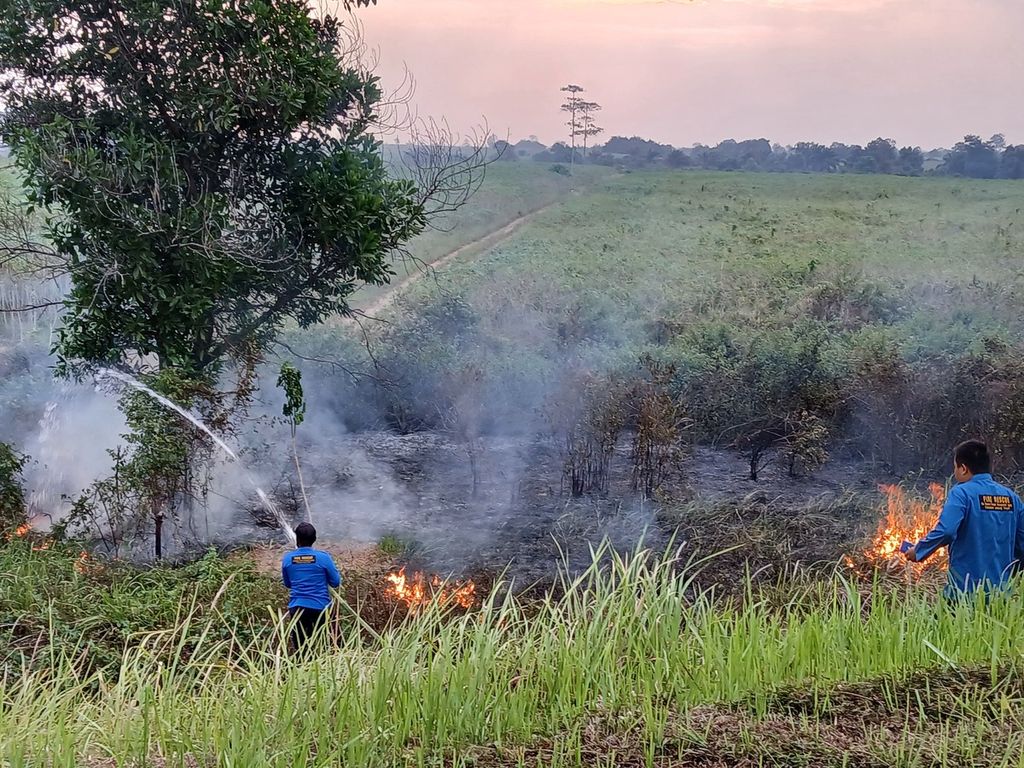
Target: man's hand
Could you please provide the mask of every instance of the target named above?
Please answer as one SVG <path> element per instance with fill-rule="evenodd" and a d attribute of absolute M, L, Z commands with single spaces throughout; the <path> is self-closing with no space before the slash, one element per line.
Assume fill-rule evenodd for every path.
<path fill-rule="evenodd" d="M 904 554 L 905 559 L 909 562 L 913 563 L 917 562 L 917 556 L 916 545 L 909 548 Z"/>

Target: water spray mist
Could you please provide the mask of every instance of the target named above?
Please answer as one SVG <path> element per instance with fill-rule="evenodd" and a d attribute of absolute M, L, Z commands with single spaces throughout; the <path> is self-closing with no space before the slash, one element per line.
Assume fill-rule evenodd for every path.
<path fill-rule="evenodd" d="M 237 454 L 197 416 L 129 375 L 109 368 L 100 368 L 97 376 L 115 379 L 147 395 L 187 420 L 211 438 L 214 442 L 230 459 L 241 467 L 246 478 L 253 487 L 264 506 L 273 514 L 293 547 L 297 544 L 293 529 L 281 512 L 242 464 Z"/>

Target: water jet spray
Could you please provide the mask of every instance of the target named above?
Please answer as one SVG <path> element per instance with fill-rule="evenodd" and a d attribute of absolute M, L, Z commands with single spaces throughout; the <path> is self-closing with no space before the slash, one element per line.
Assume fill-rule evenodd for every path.
<path fill-rule="evenodd" d="M 273 514 L 293 548 L 297 544 L 294 531 L 281 512 L 242 464 L 237 454 L 197 416 L 144 384 L 128 374 L 108 368 L 100 368 L 97 372 L 97 376 L 115 379 L 149 396 L 159 403 L 187 420 L 212 439 L 217 446 L 234 462 L 241 467 L 246 478 L 253 487 L 264 506 Z"/>

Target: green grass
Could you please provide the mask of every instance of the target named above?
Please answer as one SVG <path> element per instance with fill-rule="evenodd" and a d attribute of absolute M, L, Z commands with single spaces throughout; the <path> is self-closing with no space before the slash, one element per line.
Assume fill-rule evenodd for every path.
<path fill-rule="evenodd" d="M 354 295 L 352 305 L 358 309 L 370 305 L 385 292 L 411 275 L 418 275 L 428 265 L 457 249 L 500 229 L 514 220 L 567 197 L 573 189 L 583 188 L 610 173 L 604 168 L 585 168 L 571 178 L 552 172 L 545 164 L 499 162 L 489 166 L 479 189 L 463 207 L 432 222 L 428 229 L 408 244 L 407 255 L 396 259 L 393 265 L 395 273 L 391 286 L 364 286 Z"/>
<path fill-rule="evenodd" d="M 951 299 L 946 290 L 975 288 L 978 300 L 993 309 L 976 322 L 1012 321 L 1021 327 L 1012 299 L 1024 237 L 1024 184 L 935 178 L 698 173 L 644 173 L 606 178 L 537 218 L 508 241 L 479 257 L 454 263 L 438 277 L 438 287 L 427 281 L 416 288 L 421 296 L 445 290 L 468 296 L 477 303 L 511 295 L 521 303 L 551 306 L 575 300 L 595 301 L 633 328 L 645 321 L 675 315 L 757 323 L 776 316 L 816 272 L 818 277 L 851 274 L 880 282 L 933 312 Z"/>
<path fill-rule="evenodd" d="M 115 674 L 82 671 L 74 653 L 55 654 L 50 666 L 7 676 L 0 711 L 0 760 L 11 766 L 71 766 L 106 757 L 112 765 L 141 765 L 160 756 L 175 764 L 241 766 L 538 765 L 612 765 L 618 755 L 628 765 L 686 765 L 721 752 L 764 760 L 789 755 L 785 764 L 842 765 L 844 751 L 871 765 L 1017 765 L 1021 746 L 1021 679 L 1015 667 L 1024 646 L 1024 606 L 1013 598 L 951 612 L 920 591 L 861 587 L 838 578 L 796 587 L 781 608 L 753 595 L 740 603 L 717 603 L 689 589 L 687 580 L 671 562 L 632 557 L 568 583 L 564 597 L 530 604 L 510 596 L 489 598 L 478 612 L 453 617 L 434 607 L 382 633 L 353 630 L 342 635 L 339 648 L 302 663 L 283 655 L 281 637 L 272 629 L 248 642 L 221 633 L 217 607 L 182 613 L 168 629 L 134 635 Z M 234 585 L 228 584 L 218 599 L 229 599 Z M 845 746 L 833 730 L 845 727 Z"/>
<path fill-rule="evenodd" d="M 412 551 L 415 547 L 415 543 L 404 538 L 397 534 L 389 533 L 381 537 L 377 543 L 378 548 L 381 553 L 390 557 L 397 557 L 405 555 Z"/>
<path fill-rule="evenodd" d="M 141 570 L 123 563 L 105 563 L 94 559 L 79 563 L 81 547 L 53 542 L 46 550 L 34 549 L 43 540 L 34 538 L 32 542 L 18 539 L 0 546 L 0 671 L 22 668 L 42 669 L 53 663 L 54 656 L 72 655 L 84 670 L 115 672 L 129 638 L 137 634 L 174 625 L 193 606 L 199 618 L 226 582 L 232 587 L 218 601 L 219 616 L 224 618 L 222 633 L 232 624 L 239 638 L 252 637 L 254 624 L 265 625 L 265 607 L 281 600 L 280 586 L 258 575 L 246 562 L 228 562 L 212 553 L 183 568 L 157 567 Z"/>

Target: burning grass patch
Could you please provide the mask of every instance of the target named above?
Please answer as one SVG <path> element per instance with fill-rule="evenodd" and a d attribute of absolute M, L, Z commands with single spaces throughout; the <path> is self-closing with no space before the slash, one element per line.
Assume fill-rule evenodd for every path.
<path fill-rule="evenodd" d="M 930 483 L 928 499 L 896 485 L 883 484 L 878 487 L 885 499 L 884 514 L 869 544 L 861 551 L 844 559 L 849 568 L 863 572 L 873 570 L 885 570 L 891 572 L 902 572 L 907 578 L 918 579 L 937 572 L 944 572 L 948 566 L 948 551 L 944 548 L 938 550 L 928 561 L 921 563 L 907 563 L 900 551 L 901 544 L 905 541 L 915 544 L 932 530 L 941 512 L 946 496 L 946 488 L 936 483 Z"/>
<path fill-rule="evenodd" d="M 685 505 L 663 513 L 660 524 L 675 527 L 677 539 L 699 568 L 691 573 L 695 586 L 714 590 L 719 597 L 746 599 L 752 595 L 778 604 L 790 600 L 794 593 L 804 600 L 810 596 L 805 588 L 839 571 L 853 578 L 864 597 L 869 601 L 877 586 L 888 592 L 917 582 L 931 588 L 943 583 L 948 559 L 943 549 L 925 563 L 909 564 L 898 550 L 902 540 L 917 541 L 930 531 L 940 515 L 946 488 L 933 482 L 926 492 L 883 483 L 876 494 L 861 493 L 814 501 L 800 507 L 756 495 L 731 503 Z"/>

